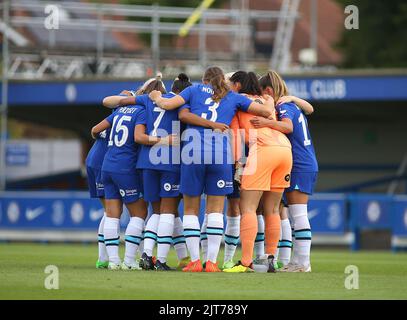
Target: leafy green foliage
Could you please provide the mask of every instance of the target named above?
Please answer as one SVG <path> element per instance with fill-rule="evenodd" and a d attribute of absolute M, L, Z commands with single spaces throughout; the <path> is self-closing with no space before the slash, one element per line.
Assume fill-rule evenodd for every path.
<path fill-rule="evenodd" d="M 344 29 L 341 41 L 338 46 L 344 52 L 344 67 L 353 68 L 407 67 L 407 2 L 403 0 L 380 1 L 358 0 L 336 0 L 344 6 L 351 5 L 356 5 L 359 9 L 359 30 L 348 30 Z"/>

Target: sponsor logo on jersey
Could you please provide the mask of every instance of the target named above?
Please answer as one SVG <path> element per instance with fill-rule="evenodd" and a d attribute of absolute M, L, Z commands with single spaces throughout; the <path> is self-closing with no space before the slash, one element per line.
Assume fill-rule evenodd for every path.
<path fill-rule="evenodd" d="M 224 180 L 218 180 L 217 185 L 218 188 L 224 188 L 226 184 Z"/>
<path fill-rule="evenodd" d="M 99 136 L 100 138 L 105 139 L 107 136 L 107 131 L 105 130 L 101 132 L 100 131 Z"/>
<path fill-rule="evenodd" d="M 137 196 L 142 197 L 142 195 L 139 191 L 138 189 L 126 190 L 120 189 L 120 193 L 122 197 L 128 196 L 132 196 L 139 195 Z"/>

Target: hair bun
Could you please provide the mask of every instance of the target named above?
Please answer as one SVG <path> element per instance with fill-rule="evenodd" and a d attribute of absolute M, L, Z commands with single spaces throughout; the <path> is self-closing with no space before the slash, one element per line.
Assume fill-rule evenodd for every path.
<path fill-rule="evenodd" d="M 162 79 L 162 73 L 161 72 L 157 72 L 156 77 L 155 76 L 156 80 L 161 81 Z"/>
<path fill-rule="evenodd" d="M 189 77 L 184 73 L 180 73 L 177 78 L 178 78 L 178 80 L 185 82 L 189 82 Z"/>

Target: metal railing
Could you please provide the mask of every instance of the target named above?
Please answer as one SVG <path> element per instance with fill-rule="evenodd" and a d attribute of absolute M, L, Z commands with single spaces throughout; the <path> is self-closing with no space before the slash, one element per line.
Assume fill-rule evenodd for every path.
<path fill-rule="evenodd" d="M 12 0 L 10 4 L 10 26 L 15 30 L 25 30 L 25 34 L 36 28 L 47 35 L 48 41 L 42 42 L 31 36 L 31 43 L 24 46 L 14 45 L 11 50 L 9 76 L 11 78 L 35 79 L 60 78 L 97 77 L 107 76 L 117 78 L 127 77 L 121 71 L 127 68 L 134 71 L 136 77 L 145 77 L 147 73 L 160 69 L 189 71 L 192 76 L 200 74 L 207 64 L 223 64 L 231 69 L 261 66 L 268 68 L 270 58 L 257 55 L 253 47 L 253 37 L 252 24 L 257 21 L 263 21 L 270 24 L 270 30 L 260 30 L 259 34 L 269 34 L 269 40 L 273 43 L 277 30 L 273 30 L 273 22 L 284 20 L 294 22 L 299 17 L 297 12 L 289 11 L 264 11 L 247 9 L 247 0 L 242 0 L 241 8 L 221 9 L 209 9 L 204 12 L 199 23 L 192 27 L 190 31 L 191 37 L 197 37 L 197 45 L 193 46 L 171 48 L 161 43 L 164 35 L 177 36 L 183 23 L 193 12 L 194 8 L 163 7 L 156 5 L 149 6 L 90 3 L 62 1 L 55 3 L 61 12 L 58 30 L 44 28 L 44 22 L 47 15 L 44 8 L 51 3 L 47 1 L 36 1 Z M 116 39 L 112 32 L 133 35 L 148 34 L 150 38 L 141 50 L 124 50 L 119 45 L 114 49 L 106 45 L 107 38 Z M 58 34 L 61 30 L 65 32 L 78 33 L 87 31 L 93 33 L 86 48 L 76 45 L 58 45 Z M 208 42 L 213 39 L 224 42 L 220 49 L 209 48 Z"/>

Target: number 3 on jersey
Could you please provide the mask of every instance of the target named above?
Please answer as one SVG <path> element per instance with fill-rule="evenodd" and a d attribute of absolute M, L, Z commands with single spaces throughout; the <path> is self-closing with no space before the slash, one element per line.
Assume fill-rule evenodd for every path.
<path fill-rule="evenodd" d="M 212 99 L 213 98 L 207 98 L 205 102 L 205 105 L 209 105 L 208 110 L 211 111 L 211 115 L 212 114 L 210 119 L 208 119 L 209 120 L 213 122 L 216 122 L 218 114 L 217 113 L 217 108 L 219 107 L 219 103 L 214 102 Z M 202 113 L 201 117 L 205 119 L 207 119 L 207 115 L 207 113 Z"/>
<path fill-rule="evenodd" d="M 119 120 L 117 119 L 121 116 L 118 115 L 113 118 L 113 122 L 112 127 L 109 138 L 108 147 L 113 146 L 113 144 L 118 147 L 119 147 L 123 146 L 126 142 L 129 134 L 128 127 L 123 124 L 123 122 L 130 121 L 133 119 L 129 116 L 122 116 Z M 118 136 L 121 131 L 122 135 L 120 141 Z"/>

